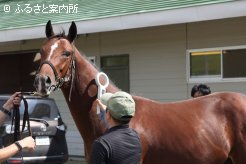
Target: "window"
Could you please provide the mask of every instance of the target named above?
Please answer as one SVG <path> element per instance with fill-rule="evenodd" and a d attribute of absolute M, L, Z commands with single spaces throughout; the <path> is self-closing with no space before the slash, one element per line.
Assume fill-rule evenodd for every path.
<path fill-rule="evenodd" d="M 246 80 L 246 48 L 220 48 L 222 49 L 206 50 L 195 50 L 189 51 L 189 76 L 190 74 L 189 79 L 190 81 L 195 80 L 200 80 L 204 81 L 213 79 L 214 80 L 229 80 L 235 78 L 241 78 Z"/>
<path fill-rule="evenodd" d="M 112 82 L 119 88 L 124 91 L 129 92 L 129 55 L 117 55 L 113 56 L 107 56 L 101 57 L 101 67 L 102 71 L 106 73 L 109 77 Z"/>
<path fill-rule="evenodd" d="M 246 49 L 238 49 L 234 50 L 227 50 L 223 51 L 223 77 L 225 78 L 229 78 L 246 77 Z"/>
<path fill-rule="evenodd" d="M 190 55 L 190 66 L 191 64 L 190 71 L 191 69 L 190 73 L 191 77 L 195 78 L 198 77 L 203 77 L 210 76 L 219 77 L 221 73 L 221 51 L 205 51 L 201 52 L 191 52 Z"/>

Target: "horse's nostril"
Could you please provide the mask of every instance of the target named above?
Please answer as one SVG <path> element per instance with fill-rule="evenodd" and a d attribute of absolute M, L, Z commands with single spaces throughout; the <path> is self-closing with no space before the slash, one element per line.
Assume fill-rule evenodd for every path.
<path fill-rule="evenodd" d="M 47 84 L 51 84 L 51 80 L 49 76 L 46 76 L 45 80 Z"/>

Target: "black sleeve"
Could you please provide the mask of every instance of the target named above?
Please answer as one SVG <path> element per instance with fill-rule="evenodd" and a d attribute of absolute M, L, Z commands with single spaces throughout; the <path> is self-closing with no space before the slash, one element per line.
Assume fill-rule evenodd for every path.
<path fill-rule="evenodd" d="M 102 145 L 104 144 L 100 143 L 97 139 L 93 144 L 91 157 L 90 162 L 90 164 L 105 164 L 107 159 L 107 149 Z"/>

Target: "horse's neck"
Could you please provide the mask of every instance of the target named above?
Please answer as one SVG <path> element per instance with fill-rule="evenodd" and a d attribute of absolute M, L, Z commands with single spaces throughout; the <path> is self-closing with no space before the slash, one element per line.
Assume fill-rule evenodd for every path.
<path fill-rule="evenodd" d="M 98 72 L 98 70 L 87 60 L 85 56 L 81 56 L 81 55 L 76 49 L 75 57 L 76 63 L 75 70 L 76 68 L 75 74 L 73 88 L 71 96 L 71 101 L 69 101 L 69 94 L 70 86 L 62 88 L 63 93 L 65 97 L 69 107 L 74 120 L 85 142 L 91 142 L 97 137 L 101 135 L 103 131 L 103 127 L 100 126 L 98 119 L 99 117 L 96 112 L 94 101 L 97 95 L 97 87 L 95 82 L 95 78 Z M 110 84 L 107 89 L 108 92 L 114 92 L 119 89 Z"/>

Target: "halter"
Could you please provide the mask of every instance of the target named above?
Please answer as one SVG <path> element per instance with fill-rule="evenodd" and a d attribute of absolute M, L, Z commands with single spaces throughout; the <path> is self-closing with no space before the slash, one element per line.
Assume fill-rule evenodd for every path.
<path fill-rule="evenodd" d="M 52 70 L 55 76 L 55 80 L 56 84 L 51 85 L 50 89 L 51 88 L 54 88 L 53 91 L 57 90 L 57 89 L 62 87 L 64 83 L 69 81 L 72 80 L 71 83 L 69 95 L 69 102 L 71 99 L 71 94 L 74 81 L 75 69 L 75 60 L 74 45 L 73 48 L 72 57 L 69 68 L 67 69 L 66 74 L 64 77 L 59 77 L 59 76 L 54 66 L 50 61 L 46 60 L 42 62 L 41 63 L 39 69 L 38 68 L 38 73 L 39 73 L 41 68 L 44 64 L 48 64 Z M 68 74 L 69 71 L 67 70 L 71 70 L 71 72 L 72 73 Z"/>

